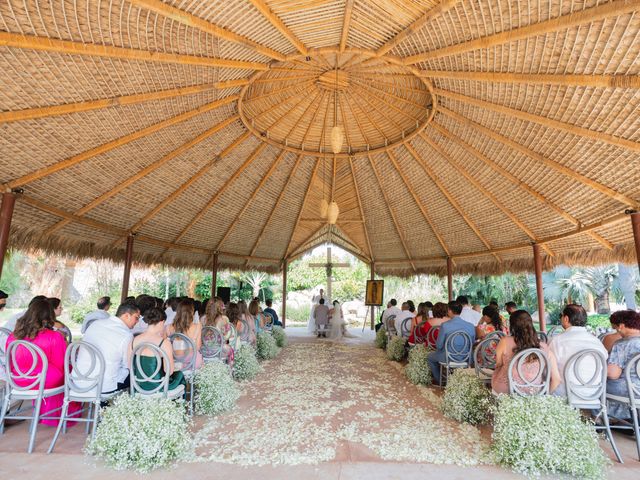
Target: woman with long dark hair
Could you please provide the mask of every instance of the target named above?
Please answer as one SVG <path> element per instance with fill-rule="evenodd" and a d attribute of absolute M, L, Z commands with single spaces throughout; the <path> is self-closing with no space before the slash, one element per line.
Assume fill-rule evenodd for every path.
<path fill-rule="evenodd" d="M 507 334 L 508 332 L 497 308 L 491 304 L 483 308 L 482 312 L 482 316 L 476 327 L 476 340 L 482 340 L 487 334 L 498 331 Z"/>
<path fill-rule="evenodd" d="M 510 317 L 511 336 L 506 336 L 501 339 L 496 349 L 496 367 L 492 379 L 492 388 L 495 393 L 509 393 L 508 376 L 508 367 L 513 357 L 523 350 L 532 348 L 542 350 L 549 360 L 550 376 L 550 385 L 549 392 L 553 392 L 561 382 L 561 377 L 557 367 L 556 359 L 545 343 L 539 340 L 530 315 L 526 310 L 517 310 L 512 313 Z M 540 370 L 540 365 L 536 358 L 530 358 L 524 373 L 528 380 L 532 380 Z"/>
<path fill-rule="evenodd" d="M 175 317 L 173 323 L 166 328 L 166 332 L 169 336 L 175 333 L 180 333 L 185 335 L 191 339 L 195 347 L 196 363 L 196 368 L 200 368 L 204 362 L 200 350 L 202 342 L 201 335 L 202 324 L 194 322 L 194 303 L 182 300 L 178 305 Z M 178 356 L 183 356 L 187 349 L 187 344 L 182 340 L 178 339 L 173 342 L 174 353 Z M 185 368 L 192 358 L 185 358 L 183 364 L 179 365 L 179 369 Z"/>

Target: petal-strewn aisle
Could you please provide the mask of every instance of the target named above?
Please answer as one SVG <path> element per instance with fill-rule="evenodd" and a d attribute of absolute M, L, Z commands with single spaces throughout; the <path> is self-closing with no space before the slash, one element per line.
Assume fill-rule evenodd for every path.
<path fill-rule="evenodd" d="M 444 419 L 438 409 L 439 397 L 428 389 L 412 385 L 405 378 L 400 364 L 388 361 L 383 352 L 371 344 L 354 341 L 344 344 L 312 339 L 295 339 L 278 358 L 265 365 L 265 373 L 243 386 L 243 395 L 234 411 L 208 421 L 198 433 L 198 456 L 200 460 L 247 465 L 274 464 L 312 464 L 330 461 L 403 461 L 473 465 L 483 462 L 481 434 L 478 429 Z"/>

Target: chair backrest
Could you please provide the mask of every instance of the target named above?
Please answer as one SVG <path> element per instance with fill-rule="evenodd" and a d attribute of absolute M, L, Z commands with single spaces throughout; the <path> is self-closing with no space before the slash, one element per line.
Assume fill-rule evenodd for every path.
<path fill-rule="evenodd" d="M 168 337 L 173 347 L 174 366 L 175 370 L 190 371 L 195 371 L 196 359 L 196 349 L 195 344 L 191 338 L 182 333 L 174 333 Z"/>
<path fill-rule="evenodd" d="M 242 326 L 242 328 L 240 334 L 240 339 L 241 341 L 246 343 L 250 341 L 251 335 L 251 328 L 248 322 L 244 319 L 240 319 L 239 322 Z"/>
<path fill-rule="evenodd" d="M 66 325 L 60 328 L 56 328 L 55 330 L 61 333 L 64 337 L 67 344 L 69 344 L 73 341 L 72 336 L 72 334 L 69 328 Z"/>
<path fill-rule="evenodd" d="M 470 335 L 465 332 L 460 330 L 453 333 L 448 336 L 445 343 L 445 355 L 446 363 L 465 363 L 470 364 L 472 356 L 472 351 L 473 343 Z"/>
<path fill-rule="evenodd" d="M 264 315 L 266 320 L 265 323 L 264 329 L 268 331 L 271 331 L 273 327 L 274 321 L 273 315 L 267 312 L 263 312 L 263 316 Z"/>
<path fill-rule="evenodd" d="M 0 327 L 0 368 L 4 368 L 5 364 L 6 343 L 8 338 L 12 333 L 12 331 L 4 327 Z"/>
<path fill-rule="evenodd" d="M 161 393 L 166 397 L 168 393 L 170 374 L 165 370 L 162 376 L 163 366 L 169 364 L 169 359 L 165 351 L 156 345 L 148 342 L 142 342 L 134 348 L 131 356 L 129 368 L 130 370 L 130 390 L 131 394 L 151 395 Z M 143 356 L 141 351 L 150 350 L 152 355 L 145 355 L 156 359 L 156 367 L 152 373 L 144 371 L 141 363 Z M 143 388 L 140 384 L 146 384 L 151 388 Z"/>
<path fill-rule="evenodd" d="M 477 375 L 491 376 L 496 366 L 496 352 L 497 346 L 500 341 L 501 337 L 497 335 L 488 335 L 475 347 L 474 356 L 475 370 Z"/>
<path fill-rule="evenodd" d="M 548 337 L 546 333 L 538 330 L 537 335 L 540 341 L 548 344 Z"/>
<path fill-rule="evenodd" d="M 564 328 L 560 325 L 554 325 L 548 330 L 547 335 L 548 338 L 558 335 L 564 332 Z"/>
<path fill-rule="evenodd" d="M 407 338 L 409 337 L 411 328 L 410 327 L 413 320 L 413 317 L 409 317 L 405 319 L 404 319 L 401 324 L 401 331 L 400 333 L 402 337 Z"/>
<path fill-rule="evenodd" d="M 426 336 L 426 343 L 427 347 L 435 348 L 436 347 L 437 339 L 441 326 L 436 326 L 431 328 L 430 328 Z"/>
<path fill-rule="evenodd" d="M 633 377 L 640 378 L 640 354 L 637 354 L 629 361 L 625 368 L 624 372 L 629 394 L 629 397 L 631 401 L 631 408 L 640 408 L 640 387 L 637 382 Z"/>
<path fill-rule="evenodd" d="M 209 359 L 218 358 L 221 356 L 225 341 L 224 336 L 220 330 L 212 326 L 206 326 L 202 328 L 202 341 L 201 352 L 204 359 Z"/>
<path fill-rule="evenodd" d="M 386 323 L 385 328 L 389 335 L 394 335 L 397 333 L 395 327 L 395 321 L 396 315 L 389 315 L 386 319 Z"/>
<path fill-rule="evenodd" d="M 426 339 L 426 335 L 422 335 L 422 333 L 427 322 L 427 320 L 425 319 L 415 326 L 413 331 L 415 344 L 421 344 L 425 343 Z"/>
<path fill-rule="evenodd" d="M 15 340 L 8 345 L 6 349 L 5 356 L 6 371 L 7 382 L 12 390 L 22 392 L 37 390 L 42 393 L 45 387 L 45 382 L 48 369 L 48 360 L 43 350 L 33 343 L 23 340 Z M 27 355 L 31 356 L 29 364 L 23 364 L 24 368 L 19 365 L 16 357 L 19 348 L 24 349 L 20 356 L 27 359 Z M 41 367 L 38 373 L 38 367 Z"/>
<path fill-rule="evenodd" d="M 65 355 L 65 395 L 69 397 L 75 397 L 100 398 L 103 384 L 105 369 L 105 362 L 104 357 L 100 350 L 92 344 L 82 341 L 78 341 L 68 345 Z M 89 362 L 78 363 L 78 356 L 81 351 L 88 357 Z"/>
<path fill-rule="evenodd" d="M 577 352 L 569 358 L 564 368 L 563 377 L 568 403 L 575 408 L 587 409 L 592 408 L 605 407 L 606 401 L 607 360 L 605 356 L 601 351 L 594 349 L 588 349 Z"/>
<path fill-rule="evenodd" d="M 548 358 L 543 350 L 535 348 L 529 348 L 520 352 L 513 357 L 508 367 L 508 378 L 510 394 L 514 394 L 524 396 L 545 395 L 549 393 L 550 377 L 550 371 Z"/>
<path fill-rule="evenodd" d="M 498 339 L 498 340 L 507 335 L 504 332 L 500 331 L 494 331 L 485 335 L 484 339 L 486 339 L 494 337 Z"/>
<path fill-rule="evenodd" d="M 240 339 L 237 331 L 234 325 L 230 323 L 229 325 L 230 331 L 228 342 L 232 349 L 237 350 L 239 346 Z"/>

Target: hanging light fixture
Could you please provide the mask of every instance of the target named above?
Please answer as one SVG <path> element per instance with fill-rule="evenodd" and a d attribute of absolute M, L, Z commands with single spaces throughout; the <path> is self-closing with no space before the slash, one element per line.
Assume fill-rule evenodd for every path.
<path fill-rule="evenodd" d="M 338 125 L 337 119 L 338 97 L 338 74 L 337 61 L 336 59 L 335 76 L 334 105 L 334 125 L 331 131 L 331 145 L 333 153 L 337 154 L 341 152 L 344 140 L 344 133 L 342 127 Z"/>
<path fill-rule="evenodd" d="M 338 204 L 334 201 L 333 201 L 328 205 L 327 216 L 327 220 L 330 225 L 335 225 L 340 212 L 339 209 Z"/>

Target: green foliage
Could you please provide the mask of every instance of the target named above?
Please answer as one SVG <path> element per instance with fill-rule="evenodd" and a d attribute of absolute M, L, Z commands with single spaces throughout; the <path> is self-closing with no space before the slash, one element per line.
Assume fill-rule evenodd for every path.
<path fill-rule="evenodd" d="M 427 362 L 427 358 L 429 353 L 433 352 L 433 348 L 429 348 L 422 344 L 419 344 L 409 350 L 408 363 L 405 369 L 405 373 L 410 382 L 417 385 L 431 385 L 432 381 L 432 377 L 430 368 Z"/>
<path fill-rule="evenodd" d="M 22 256 L 21 252 L 10 250 L 5 256 L 2 273 L 2 277 L 0 279 L 0 290 L 2 290 L 11 296 L 16 294 L 23 288 L 25 281 L 22 274 Z"/>
<path fill-rule="evenodd" d="M 611 327 L 610 319 L 610 315 L 606 314 L 596 314 L 592 315 L 588 315 L 587 324 L 593 328 L 602 327 Z"/>
<path fill-rule="evenodd" d="M 387 357 L 391 360 L 400 362 L 404 359 L 406 352 L 406 340 L 402 337 L 397 336 L 393 336 L 389 342 L 386 349 Z"/>
<path fill-rule="evenodd" d="M 250 345 L 244 344 L 235 352 L 233 370 L 233 376 L 238 381 L 243 381 L 250 380 L 263 371 L 262 367 L 259 363 L 257 358 L 255 349 Z"/>
<path fill-rule="evenodd" d="M 240 391 L 237 385 L 234 381 L 228 367 L 225 363 L 217 361 L 204 363 L 204 366 L 197 370 L 194 378 L 195 392 L 195 407 L 196 413 L 206 415 L 216 415 L 232 409 L 240 395 Z"/>
<path fill-rule="evenodd" d="M 351 267 L 347 268 L 333 268 L 332 273 L 333 280 L 332 289 L 333 299 L 342 302 L 357 299 L 363 299 L 369 273 L 365 264 L 357 260 L 350 259 Z M 310 263 L 326 263 L 326 255 L 315 255 L 306 257 L 292 263 L 289 267 L 287 279 L 288 287 L 290 291 L 308 290 L 315 288 L 320 285 L 326 286 L 326 271 L 321 268 L 314 268 L 309 266 Z"/>
<path fill-rule="evenodd" d="M 551 396 L 542 396 L 520 397 L 502 395 L 496 410 L 492 450 L 496 460 L 500 464 L 510 467 L 521 474 L 532 475 L 566 473 L 578 478 L 604 478 L 606 468 L 610 462 L 599 446 L 598 437 L 593 426 L 583 420 L 579 411 L 567 405 L 564 399 Z"/>
<path fill-rule="evenodd" d="M 287 321 L 290 322 L 302 323 L 306 324 L 309 319 L 311 311 L 311 307 L 309 304 L 305 304 L 298 307 L 288 306 L 286 311 L 287 315 Z"/>
<path fill-rule="evenodd" d="M 274 326 L 272 329 L 272 335 L 275 340 L 278 347 L 283 348 L 287 345 L 287 337 L 285 331 L 282 327 L 278 326 Z"/>
<path fill-rule="evenodd" d="M 280 350 L 273 336 L 266 332 L 258 332 L 257 337 L 256 346 L 257 356 L 259 360 L 267 360 L 275 358 L 279 354 Z"/>
<path fill-rule="evenodd" d="M 386 349 L 387 343 L 387 334 L 385 329 L 384 328 L 380 328 L 376 333 L 375 342 L 375 344 L 377 348 Z"/>
<path fill-rule="evenodd" d="M 493 397 L 491 392 L 483 382 L 476 376 L 474 371 L 457 369 L 448 377 L 442 404 L 443 414 L 447 417 L 461 422 L 473 424 L 481 424 L 486 423 L 489 419 L 493 410 Z"/>

